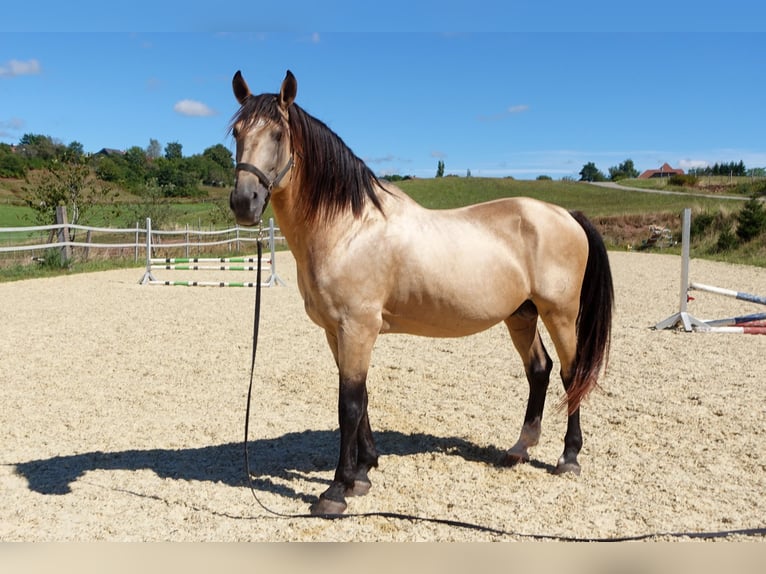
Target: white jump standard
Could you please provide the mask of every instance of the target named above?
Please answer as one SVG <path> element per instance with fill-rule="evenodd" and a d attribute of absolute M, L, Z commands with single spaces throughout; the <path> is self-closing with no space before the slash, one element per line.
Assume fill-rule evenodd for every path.
<path fill-rule="evenodd" d="M 697 290 L 730 297 L 740 300 L 762 305 L 766 305 L 766 297 L 689 281 L 689 256 L 691 209 L 686 207 L 683 212 L 682 223 L 682 262 L 679 312 L 656 324 L 654 328 L 658 330 L 676 328 L 680 323 L 686 332 L 694 331 L 716 333 L 766 334 L 766 313 L 758 313 L 721 319 L 707 320 L 699 320 L 688 313 L 687 306 L 690 290 Z"/>

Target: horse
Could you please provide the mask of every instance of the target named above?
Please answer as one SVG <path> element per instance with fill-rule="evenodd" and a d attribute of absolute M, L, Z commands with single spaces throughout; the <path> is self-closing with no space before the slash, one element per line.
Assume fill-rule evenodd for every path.
<path fill-rule="evenodd" d="M 583 445 L 579 407 L 607 368 L 614 298 L 612 278 L 606 247 L 596 228 L 582 213 L 530 198 L 505 198 L 454 209 L 431 210 L 421 206 L 395 185 L 381 180 L 329 127 L 296 105 L 297 79 L 288 69 L 278 93 L 253 94 L 239 70 L 232 79 L 233 94 L 240 106 L 228 128 L 236 143 L 235 185 L 228 199 L 236 222 L 246 227 L 258 224 L 269 201 L 296 262 L 298 286 L 308 317 L 323 329 L 339 373 L 338 410 L 340 445 L 338 462 L 331 484 L 309 508 L 313 515 L 340 515 L 347 509 L 346 497 L 366 495 L 372 485 L 368 474 L 379 462 L 368 414 L 367 374 L 374 344 L 379 334 L 402 333 L 432 337 L 465 337 L 504 322 L 523 365 L 530 392 L 518 441 L 503 455 L 501 463 L 510 466 L 530 461 L 529 449 L 539 443 L 545 398 L 553 363 L 537 329 L 540 318 L 556 348 L 565 395 L 559 406 L 568 410 L 564 448 L 553 473 L 581 473 L 578 455 Z M 453 269 L 470 266 L 475 271 L 470 282 L 455 274 Z"/>

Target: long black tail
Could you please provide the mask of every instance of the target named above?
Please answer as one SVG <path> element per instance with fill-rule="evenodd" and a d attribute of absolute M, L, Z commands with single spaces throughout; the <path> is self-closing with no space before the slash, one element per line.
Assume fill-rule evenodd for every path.
<path fill-rule="evenodd" d="M 570 386 L 567 390 L 568 410 L 570 414 L 577 410 L 581 402 L 597 384 L 599 374 L 602 369 L 606 369 L 608 362 L 614 301 L 613 281 L 606 247 L 601 236 L 594 226 L 580 211 L 570 212 L 574 218 L 582 227 L 587 235 L 589 251 L 583 283 L 581 290 L 579 312 L 577 322 L 577 342 L 575 363 Z"/>

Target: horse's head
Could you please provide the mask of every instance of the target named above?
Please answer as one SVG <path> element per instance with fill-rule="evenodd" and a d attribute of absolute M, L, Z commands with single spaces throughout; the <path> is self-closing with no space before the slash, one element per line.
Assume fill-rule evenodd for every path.
<path fill-rule="evenodd" d="M 288 126 L 288 110 L 295 99 L 297 91 L 297 82 L 292 73 L 288 70 L 279 94 L 253 95 L 241 74 L 238 70 L 232 79 L 233 93 L 242 107 L 232 121 L 231 130 L 236 142 L 236 177 L 235 186 L 230 196 L 230 205 L 238 224 L 248 226 L 258 224 L 272 194 L 278 192 L 285 186 L 293 164 L 291 136 Z"/>

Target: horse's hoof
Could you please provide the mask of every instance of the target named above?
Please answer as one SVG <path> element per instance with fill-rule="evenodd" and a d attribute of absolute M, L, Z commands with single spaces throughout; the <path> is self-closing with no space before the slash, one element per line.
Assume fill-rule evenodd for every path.
<path fill-rule="evenodd" d="M 511 467 L 526 463 L 528 463 L 530 459 L 528 453 L 521 453 L 508 451 L 503 457 L 501 461 L 501 465 L 504 466 Z"/>
<path fill-rule="evenodd" d="M 575 462 L 567 462 L 559 461 L 554 471 L 554 475 L 560 475 L 568 473 L 571 473 L 578 476 L 580 475 L 581 469 L 579 463 Z"/>
<path fill-rule="evenodd" d="M 369 491 L 371 487 L 371 482 L 369 481 L 355 480 L 353 487 L 349 488 L 345 491 L 345 496 L 362 496 L 366 495 Z"/>
<path fill-rule="evenodd" d="M 315 516 L 332 515 L 340 515 L 346 510 L 347 504 L 343 501 L 336 501 L 320 497 L 319 500 L 310 506 L 310 513 Z"/>

